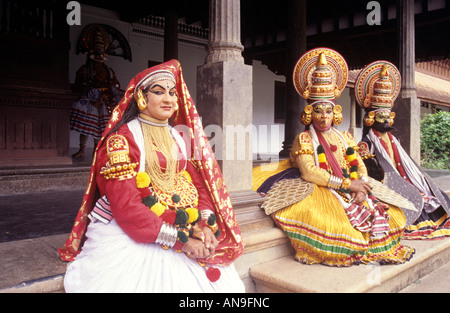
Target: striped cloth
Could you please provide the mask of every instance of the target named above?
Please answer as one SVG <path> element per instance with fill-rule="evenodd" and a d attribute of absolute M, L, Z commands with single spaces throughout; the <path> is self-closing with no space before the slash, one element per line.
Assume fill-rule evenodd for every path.
<path fill-rule="evenodd" d="M 90 220 L 98 220 L 106 224 L 107 224 L 113 219 L 112 214 L 110 209 L 110 205 L 106 195 L 102 197 L 96 202 L 96 203 L 93 209 L 89 215 Z"/>
<path fill-rule="evenodd" d="M 102 91 L 96 88 L 92 88 L 89 92 L 87 97 L 80 99 L 73 103 L 70 118 L 70 129 L 81 133 L 88 136 L 92 136 L 97 139 L 101 138 L 103 131 L 108 124 L 110 117 Z M 113 89 L 114 97 L 113 96 L 114 103 L 118 103 L 120 101 L 122 94 L 120 90 Z"/>

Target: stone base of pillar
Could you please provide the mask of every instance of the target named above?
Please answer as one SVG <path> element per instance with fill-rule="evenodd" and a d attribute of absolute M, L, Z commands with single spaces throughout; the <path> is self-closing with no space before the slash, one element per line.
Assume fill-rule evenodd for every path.
<path fill-rule="evenodd" d="M 414 161 L 420 164 L 420 100 L 415 97 L 399 98 L 396 101 L 393 110 L 396 114 L 393 126 L 397 129 L 392 132 L 399 140 L 404 149 Z"/>
<path fill-rule="evenodd" d="M 225 181 L 229 191 L 251 190 L 252 186 L 252 107 L 253 103 L 252 90 L 252 67 L 241 62 L 231 61 L 221 61 L 223 62 L 208 63 L 197 68 L 197 108 L 207 135 L 223 173 Z"/>

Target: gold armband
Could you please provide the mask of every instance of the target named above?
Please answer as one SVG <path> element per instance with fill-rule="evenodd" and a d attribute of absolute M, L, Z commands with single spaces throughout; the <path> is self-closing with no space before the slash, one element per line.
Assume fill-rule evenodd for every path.
<path fill-rule="evenodd" d="M 314 151 L 307 149 L 301 149 L 296 151 L 293 153 L 297 156 L 301 154 L 314 154 Z"/>
<path fill-rule="evenodd" d="M 133 178 L 137 174 L 135 170 L 139 162 L 132 163 L 129 156 L 129 146 L 127 141 L 125 137 L 120 135 L 114 135 L 108 138 L 106 147 L 107 151 L 108 161 L 105 166 L 101 168 L 100 174 L 104 176 L 106 180 L 110 179 L 114 179 L 123 180 Z"/>

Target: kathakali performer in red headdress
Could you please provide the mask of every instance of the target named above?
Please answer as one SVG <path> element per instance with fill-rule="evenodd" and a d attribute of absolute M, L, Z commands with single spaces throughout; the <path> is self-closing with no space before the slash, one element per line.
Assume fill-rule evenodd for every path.
<path fill-rule="evenodd" d="M 178 61 L 172 60 L 141 72 L 131 80 L 121 101 L 113 111 L 110 120 L 96 149 L 88 187 L 71 233 L 63 247 L 58 250 L 62 261 L 74 261 L 68 265 L 64 283 L 66 292 L 244 292 L 244 286 L 232 263 L 243 253 L 243 243 L 227 189 L 222 174 L 206 137 L 196 109 L 183 78 L 181 66 Z"/>

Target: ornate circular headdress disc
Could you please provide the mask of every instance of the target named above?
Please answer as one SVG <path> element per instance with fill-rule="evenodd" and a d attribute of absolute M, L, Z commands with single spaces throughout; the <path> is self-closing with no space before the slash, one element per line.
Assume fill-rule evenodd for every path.
<path fill-rule="evenodd" d="M 329 100 L 339 97 L 341 92 L 346 86 L 348 78 L 348 67 L 344 58 L 337 52 L 328 48 L 315 48 L 302 55 L 295 65 L 293 73 L 293 82 L 297 92 L 305 99 L 318 100 L 324 99 Z M 321 64 L 325 64 L 323 67 Z"/>
<path fill-rule="evenodd" d="M 101 26 L 97 24 L 90 24 L 83 29 L 82 35 L 82 39 L 86 49 L 89 51 L 93 49 L 96 44 L 100 44 L 104 47 L 105 51 L 106 51 L 109 46 L 110 42 L 109 36 L 106 30 Z"/>
<path fill-rule="evenodd" d="M 398 97 L 401 86 L 401 78 L 399 70 L 391 62 L 380 60 L 369 64 L 360 72 L 355 81 L 355 98 L 358 104 L 363 108 L 368 110 L 375 109 L 391 109 L 394 104 L 395 99 Z"/>

